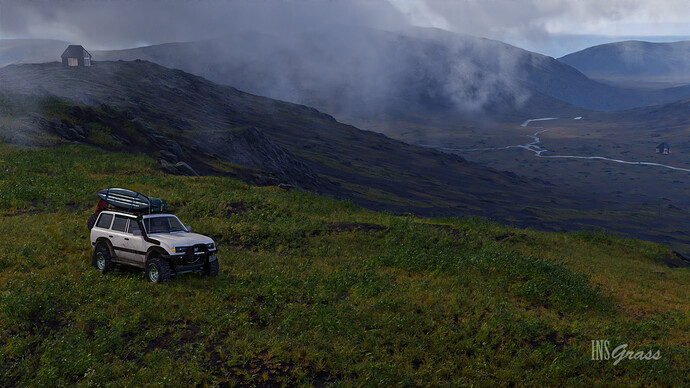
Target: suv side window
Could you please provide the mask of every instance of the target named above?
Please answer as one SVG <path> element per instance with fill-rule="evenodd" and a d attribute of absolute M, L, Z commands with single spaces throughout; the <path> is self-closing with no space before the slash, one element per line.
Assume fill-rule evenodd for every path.
<path fill-rule="evenodd" d="M 112 227 L 111 229 L 116 231 L 125 232 L 127 225 L 127 223 L 128 217 L 121 216 L 119 215 L 115 215 L 115 218 L 113 222 Z"/>
<path fill-rule="evenodd" d="M 134 234 L 135 231 L 140 231 L 140 228 L 138 223 L 136 219 L 134 219 L 130 218 L 130 220 L 127 232 L 131 234 Z"/>
<path fill-rule="evenodd" d="M 96 226 L 100 228 L 104 228 L 107 229 L 110 227 L 113 216 L 112 214 L 102 213 L 100 217 Z"/>

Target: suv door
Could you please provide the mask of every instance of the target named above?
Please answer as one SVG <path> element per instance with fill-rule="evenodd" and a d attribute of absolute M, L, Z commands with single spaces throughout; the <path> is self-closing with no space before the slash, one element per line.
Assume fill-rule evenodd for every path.
<path fill-rule="evenodd" d="M 146 248 L 146 243 L 143 237 L 137 220 L 133 218 L 130 218 L 125 237 L 123 241 L 123 246 L 127 251 L 129 256 L 128 257 L 142 264 L 142 266 L 145 262 Z"/>
<path fill-rule="evenodd" d="M 117 257 L 125 259 L 132 259 L 132 255 L 125 246 L 126 241 L 125 239 L 129 237 L 126 232 L 128 224 L 129 217 L 121 215 L 115 214 L 111 227 L 109 238 L 110 238 L 113 248 Z"/>

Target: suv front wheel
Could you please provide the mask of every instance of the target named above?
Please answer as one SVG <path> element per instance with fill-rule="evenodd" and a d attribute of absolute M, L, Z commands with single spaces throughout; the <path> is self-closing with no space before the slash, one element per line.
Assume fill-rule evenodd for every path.
<path fill-rule="evenodd" d="M 102 273 L 106 273 L 113 269 L 113 264 L 111 260 L 110 250 L 109 250 L 108 246 L 103 243 L 99 243 L 94 251 L 92 262 L 93 266 Z"/>
<path fill-rule="evenodd" d="M 153 259 L 149 260 L 146 266 L 146 276 L 149 281 L 153 283 L 161 283 L 166 281 L 170 279 L 171 274 L 171 270 L 169 264 L 165 261 L 158 258 Z"/>
<path fill-rule="evenodd" d="M 219 264 L 218 259 L 212 260 L 214 261 L 209 261 L 207 258 L 206 261 L 204 265 L 204 271 L 205 275 L 213 277 L 217 276 L 219 273 Z"/>

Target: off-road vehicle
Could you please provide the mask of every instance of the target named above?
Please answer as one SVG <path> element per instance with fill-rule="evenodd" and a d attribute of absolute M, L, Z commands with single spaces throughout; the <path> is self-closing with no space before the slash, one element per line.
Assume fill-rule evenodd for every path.
<path fill-rule="evenodd" d="M 139 213 L 115 209 L 97 211 L 97 218 L 91 229 L 90 240 L 94 249 L 92 263 L 102 274 L 110 271 L 116 263 L 143 268 L 149 281 L 156 283 L 164 282 L 174 275 L 191 272 L 200 272 L 210 276 L 216 276 L 219 272 L 219 263 L 216 257 L 217 250 L 213 240 L 209 237 L 191 232 L 191 227 L 183 225 L 175 215 L 166 213 Z"/>

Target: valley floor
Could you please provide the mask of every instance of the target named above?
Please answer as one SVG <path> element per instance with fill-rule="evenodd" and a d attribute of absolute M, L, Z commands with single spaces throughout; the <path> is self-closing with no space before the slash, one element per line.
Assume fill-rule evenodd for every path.
<path fill-rule="evenodd" d="M 424 145 L 460 155 L 468 160 L 549 183 L 553 188 L 574 194 L 580 199 L 570 204 L 572 211 L 545 207 L 538 209 L 538 224 L 560 224 L 567 229 L 600 227 L 626 235 L 661 242 L 686 255 L 690 255 L 690 232 L 687 213 L 690 208 L 690 186 L 684 184 L 690 176 L 685 126 L 647 129 L 643 124 L 620 120 L 617 124 L 609 116 L 605 116 L 566 118 L 533 119 L 511 127 L 505 125 L 470 136 L 467 132 L 454 138 L 440 137 L 433 142 Z M 656 153 L 655 147 L 666 140 L 675 146 L 668 155 Z M 549 200 L 560 201 L 558 197 L 550 196 Z"/>

